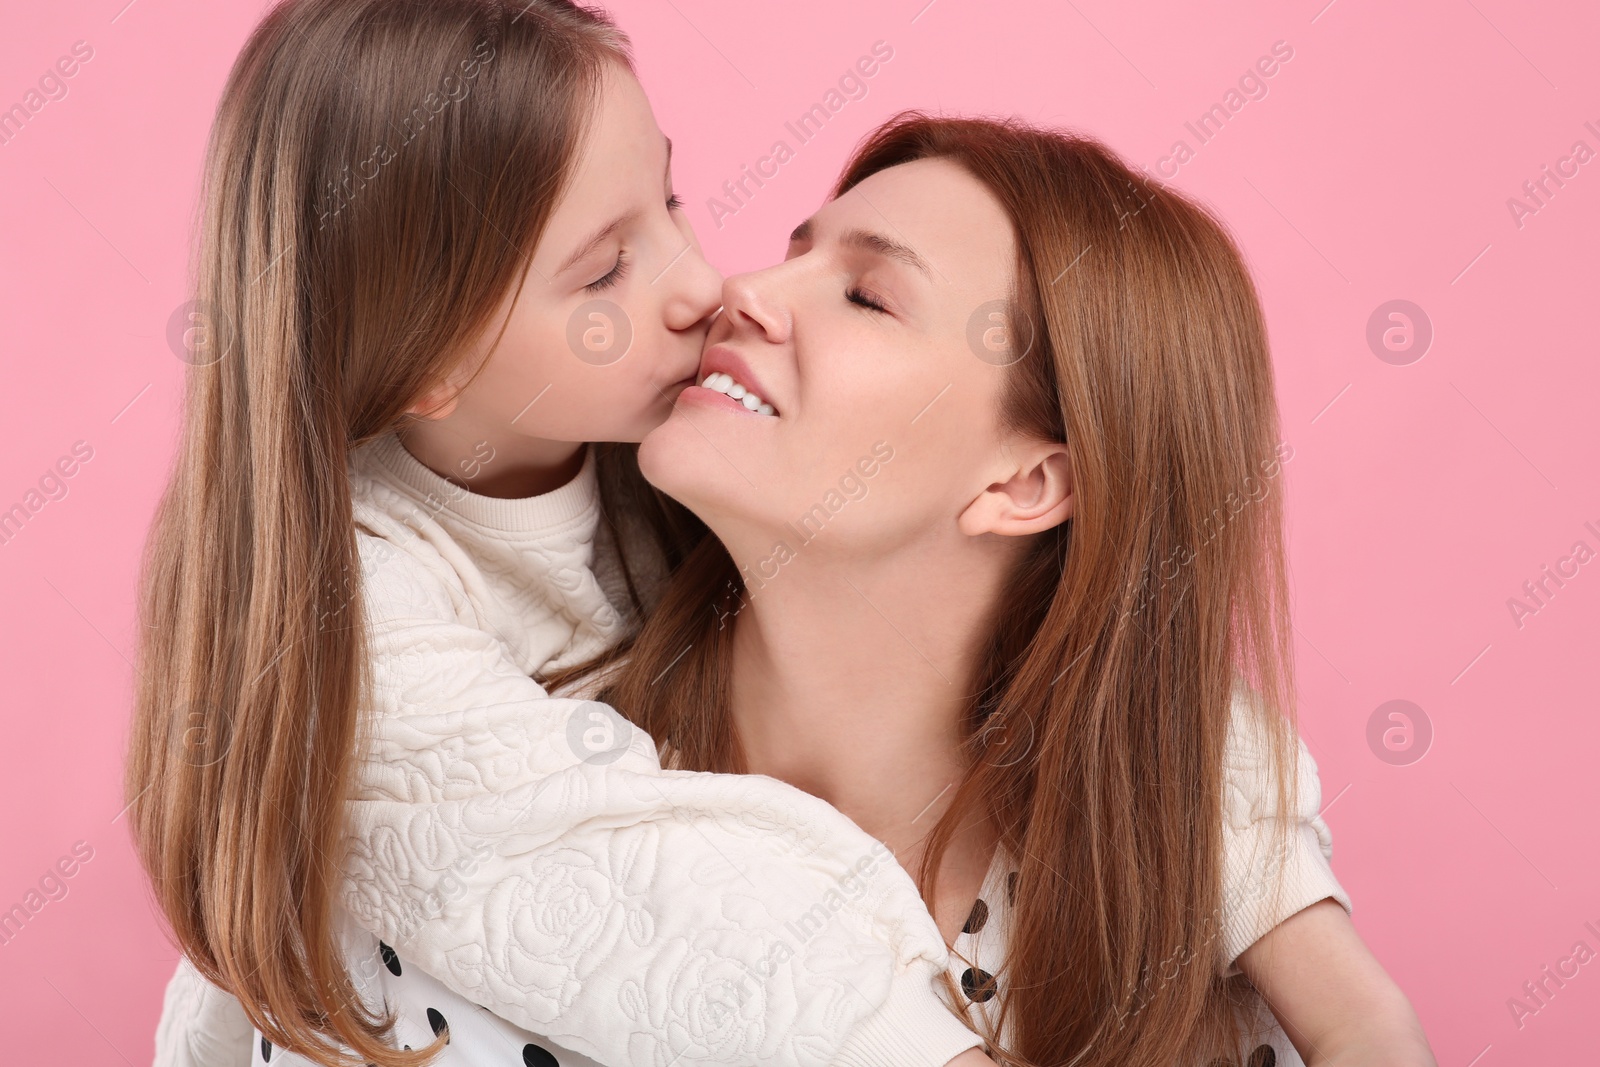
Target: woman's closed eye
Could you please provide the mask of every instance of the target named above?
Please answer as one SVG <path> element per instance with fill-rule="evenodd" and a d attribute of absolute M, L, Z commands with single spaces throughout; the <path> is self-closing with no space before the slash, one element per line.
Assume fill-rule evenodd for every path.
<path fill-rule="evenodd" d="M 858 286 L 854 286 L 846 290 L 846 297 L 850 302 L 862 307 L 881 312 L 887 312 L 887 307 L 874 295 Z"/>

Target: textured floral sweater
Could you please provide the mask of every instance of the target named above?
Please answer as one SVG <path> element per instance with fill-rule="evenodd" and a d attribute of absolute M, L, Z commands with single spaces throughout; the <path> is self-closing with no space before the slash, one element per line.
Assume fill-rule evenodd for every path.
<path fill-rule="evenodd" d="M 471 494 L 424 467 L 391 434 L 354 451 L 350 471 L 373 678 L 345 871 L 346 944 L 381 941 L 384 958 L 352 974 L 385 973 L 391 954 L 473 1005 L 601 1064 L 941 1064 L 982 1041 L 947 1004 L 943 978 L 953 959 L 909 876 L 873 838 L 828 803 L 773 778 L 663 770 L 653 741 L 604 704 L 546 693 L 531 676 L 581 661 L 622 636 L 631 619 L 616 546 L 602 522 L 592 453 L 573 482 L 541 496 L 507 500 Z M 1329 895 L 1351 907 L 1329 866 L 1331 835 L 1320 818 L 1316 767 L 1301 744 L 1301 786 L 1290 850 L 1264 863 L 1266 834 L 1276 818 L 1250 733 L 1230 742 L 1223 966 L 1292 912 Z M 168 987 L 155 1067 L 232 1067 L 262 1053 L 239 1006 L 182 962 Z M 730 974 L 740 975 L 738 1027 L 706 1026 Z M 1270 874 L 1284 889 L 1276 899 L 1258 888 Z"/>

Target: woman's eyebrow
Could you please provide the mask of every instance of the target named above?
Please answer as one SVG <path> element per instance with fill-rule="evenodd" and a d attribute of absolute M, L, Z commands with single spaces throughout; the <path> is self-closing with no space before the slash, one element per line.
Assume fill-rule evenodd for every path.
<path fill-rule="evenodd" d="M 909 246 L 878 233 L 862 229 L 852 229 L 841 236 L 841 243 L 848 247 L 852 247 L 871 252 L 902 263 L 912 267 L 931 279 L 931 269 L 923 258 Z"/>
<path fill-rule="evenodd" d="M 840 239 L 840 243 L 846 246 L 870 252 L 912 267 L 931 279 L 931 269 L 925 260 L 911 247 L 873 231 L 857 228 L 845 232 Z M 810 240 L 814 230 L 812 219 L 806 219 L 790 235 L 790 242 Z"/>

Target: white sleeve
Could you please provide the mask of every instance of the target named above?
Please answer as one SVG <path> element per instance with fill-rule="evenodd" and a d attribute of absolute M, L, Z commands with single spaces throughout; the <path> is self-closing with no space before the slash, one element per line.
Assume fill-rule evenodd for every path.
<path fill-rule="evenodd" d="M 408 555 L 378 552 L 365 568 L 374 705 L 358 796 L 352 802 L 344 903 L 358 923 L 456 992 L 512 1022 L 606 1064 L 939 1065 L 981 1043 L 940 993 L 949 951 L 912 881 L 887 848 L 826 802 L 770 777 L 663 770 L 652 740 L 604 704 L 549 696 L 514 664 L 501 641 L 455 619 L 461 595 Z"/>
<path fill-rule="evenodd" d="M 165 992 L 162 1014 L 156 1033 L 153 1067 L 250 1067 L 253 1028 L 238 1001 L 206 979 L 182 956 Z"/>
<path fill-rule="evenodd" d="M 1224 870 L 1222 940 L 1222 976 L 1239 975 L 1237 956 L 1278 924 L 1308 906 L 1330 896 L 1351 912 L 1351 900 L 1331 869 L 1332 834 L 1321 814 L 1321 790 L 1317 766 L 1302 738 L 1296 736 L 1297 788 L 1289 814 L 1279 810 L 1262 715 L 1267 714 L 1258 697 L 1241 683 L 1235 689 L 1225 762 L 1223 805 Z M 1278 841 L 1279 827 L 1284 819 L 1293 819 L 1285 844 Z"/>

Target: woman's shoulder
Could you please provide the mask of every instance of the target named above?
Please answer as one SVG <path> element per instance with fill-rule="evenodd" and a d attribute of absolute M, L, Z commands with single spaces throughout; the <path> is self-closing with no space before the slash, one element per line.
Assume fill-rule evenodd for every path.
<path fill-rule="evenodd" d="M 1290 813 L 1279 811 L 1277 771 L 1272 760 L 1274 739 L 1285 745 L 1292 775 L 1291 812 L 1304 819 L 1315 814 L 1320 806 L 1321 788 L 1317 764 L 1296 726 L 1263 701 L 1260 694 L 1241 680 L 1236 680 L 1233 690 L 1224 753 L 1224 816 L 1235 828 L 1262 819 Z"/>
<path fill-rule="evenodd" d="M 1018 859 L 999 842 L 969 914 L 952 944 L 948 976 L 958 1009 L 976 1026 L 981 1015 L 988 1029 L 980 1028 L 980 1032 L 990 1032 L 998 1018 L 999 1006 L 1005 994 L 1005 959 L 1010 927 L 1009 917 L 1014 907 L 1020 866 Z M 1008 1022 L 1007 1035 L 1013 1031 Z"/>

